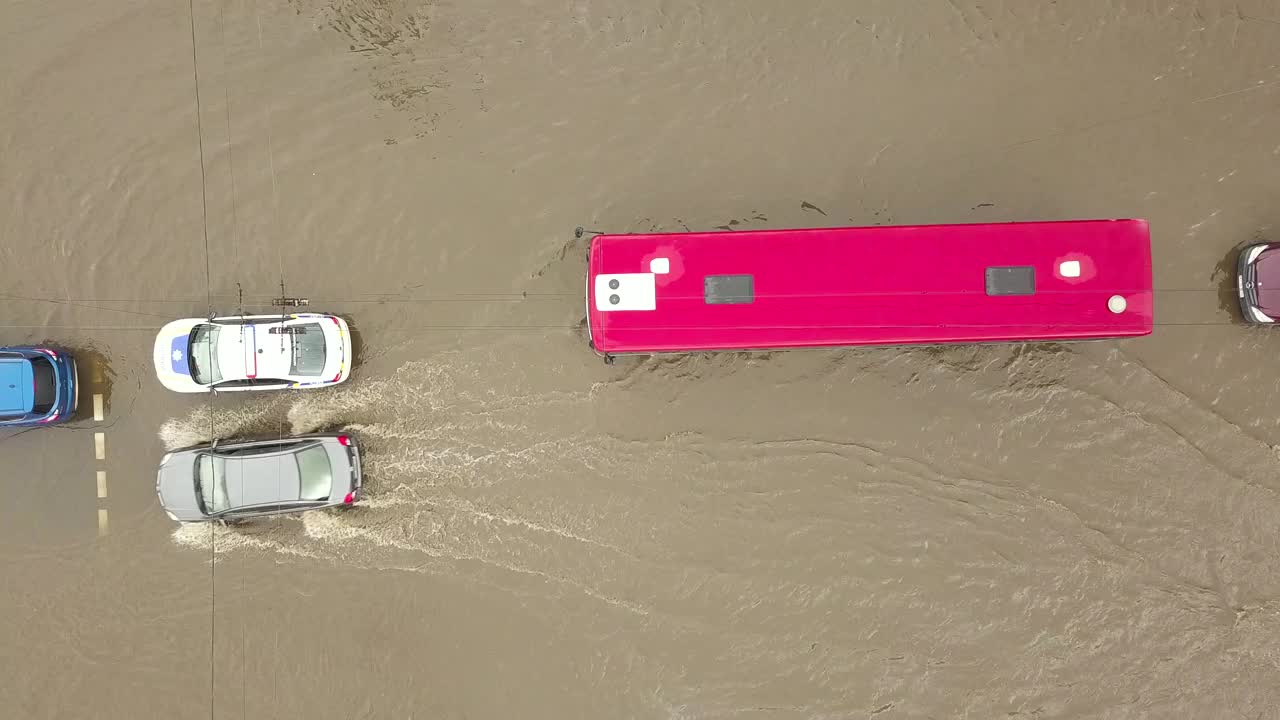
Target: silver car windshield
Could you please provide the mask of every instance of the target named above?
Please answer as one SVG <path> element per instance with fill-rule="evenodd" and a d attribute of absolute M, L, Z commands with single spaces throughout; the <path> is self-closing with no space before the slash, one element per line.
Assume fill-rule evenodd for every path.
<path fill-rule="evenodd" d="M 323 446 L 314 445 L 295 454 L 300 478 L 300 497 L 304 500 L 327 500 L 330 494 L 333 481 L 331 464 L 327 452 Z"/>
<path fill-rule="evenodd" d="M 198 384 L 207 385 L 217 383 L 223 379 L 218 367 L 217 359 L 217 348 L 221 327 L 217 325 L 203 324 L 196 327 L 190 335 L 190 346 L 188 356 L 189 367 L 192 378 Z"/>
<path fill-rule="evenodd" d="M 226 458 L 205 454 L 199 457 L 196 476 L 197 490 L 206 514 L 214 514 L 222 512 L 228 509 L 230 505 L 226 485 Z"/>

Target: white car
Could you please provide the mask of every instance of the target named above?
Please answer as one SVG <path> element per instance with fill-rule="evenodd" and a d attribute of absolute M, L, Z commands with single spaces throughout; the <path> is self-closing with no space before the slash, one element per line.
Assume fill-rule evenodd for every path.
<path fill-rule="evenodd" d="M 153 354 L 155 369 L 160 382 L 168 389 L 186 393 L 214 391 L 248 391 L 323 387 L 339 384 L 348 378 L 352 363 L 351 335 L 346 322 L 337 316 L 322 314 L 293 314 L 285 315 L 223 317 L 210 319 L 194 318 L 173 321 L 163 327 L 156 338 Z"/>

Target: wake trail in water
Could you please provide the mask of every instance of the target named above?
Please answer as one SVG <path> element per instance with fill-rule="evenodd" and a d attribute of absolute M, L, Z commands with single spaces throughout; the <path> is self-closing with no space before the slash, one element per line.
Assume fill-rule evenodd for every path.
<path fill-rule="evenodd" d="M 507 375 L 515 387 L 470 389 L 456 379 L 467 377 L 474 361 L 448 356 L 444 362 L 409 362 L 390 375 L 318 393 L 293 395 L 239 408 L 216 408 L 211 420 L 207 407 L 165 424 L 160 437 L 170 449 L 208 441 L 211 426 L 219 436 L 277 433 L 280 426 L 292 434 L 341 430 L 355 437 L 363 449 L 366 499 L 352 509 L 306 513 L 301 516 L 228 527 L 182 526 L 172 536 L 177 545 L 207 551 L 213 541 L 219 554 L 253 552 L 300 559 L 334 561 L 362 567 L 411 571 L 464 571 L 469 563 L 571 589 L 630 613 L 645 614 L 645 607 L 599 587 L 599 564 L 634 561 L 635 556 L 603 536 L 588 507 L 560 507 L 551 497 L 555 484 L 584 473 L 583 467 L 599 459 L 599 451 L 583 430 L 587 394 L 554 390 L 542 392 L 519 385 L 527 382 L 514 367 Z"/>

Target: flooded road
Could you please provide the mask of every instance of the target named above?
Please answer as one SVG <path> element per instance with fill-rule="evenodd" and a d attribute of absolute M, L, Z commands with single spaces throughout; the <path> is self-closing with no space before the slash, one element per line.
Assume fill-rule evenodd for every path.
<path fill-rule="evenodd" d="M 1280 232 L 1280 2 L 1235 2 L 798 2 L 305 0 L 160 3 L 142 0 L 85 7 L 18 0 L 0 11 L 0 345 L 47 341 L 78 352 L 84 387 L 76 423 L 0 437 L 1 701 L 10 717 L 640 718 L 1280 717 L 1280 385 L 1275 381 L 1280 334 L 1237 325 L 1231 292 L 1233 248 Z M 1157 321 L 1153 337 L 1116 343 L 734 354 L 600 363 L 582 335 L 584 248 L 572 228 L 630 231 L 1054 219 L 1143 216 L 1153 228 Z M 165 449 L 209 438 L 347 429 L 366 446 L 368 501 L 355 509 L 231 528 L 175 527 L 155 502 L 155 468 Z M 161 389 L 149 362 L 155 331 L 171 318 L 270 311 L 284 292 L 348 318 L 360 341 L 356 373 L 339 389 L 264 396 L 183 396 Z"/>

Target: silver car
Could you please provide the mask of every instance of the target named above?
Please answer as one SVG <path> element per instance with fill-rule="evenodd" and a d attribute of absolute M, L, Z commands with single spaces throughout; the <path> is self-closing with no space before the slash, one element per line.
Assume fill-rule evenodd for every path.
<path fill-rule="evenodd" d="M 359 499 L 362 485 L 359 449 L 349 436 L 341 434 L 312 435 L 245 441 L 221 441 L 167 453 L 161 461 L 157 479 L 157 492 L 161 504 L 171 519 L 182 522 L 231 521 L 331 507 L 350 506 Z"/>

